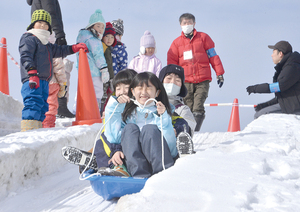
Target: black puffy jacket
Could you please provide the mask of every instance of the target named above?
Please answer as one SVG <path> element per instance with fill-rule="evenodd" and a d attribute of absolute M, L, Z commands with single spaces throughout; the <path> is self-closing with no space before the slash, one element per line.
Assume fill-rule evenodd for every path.
<path fill-rule="evenodd" d="M 280 92 L 275 93 L 278 102 L 281 108 L 282 112 L 289 114 L 293 114 L 296 110 L 300 110 L 300 55 L 298 52 L 289 53 L 284 55 L 283 59 L 274 67 L 276 71 L 273 77 L 273 83 L 278 82 L 279 84 Z M 270 93 L 269 86 L 266 86 L 266 83 L 257 85 L 256 89 L 257 93 Z"/>

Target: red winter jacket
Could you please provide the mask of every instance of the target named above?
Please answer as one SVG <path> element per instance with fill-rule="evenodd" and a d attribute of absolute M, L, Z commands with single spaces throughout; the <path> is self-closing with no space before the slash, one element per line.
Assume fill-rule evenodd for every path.
<path fill-rule="evenodd" d="M 194 28 L 194 35 L 192 39 L 187 38 L 182 31 L 181 36 L 180 36 L 174 40 L 169 49 L 167 55 L 167 64 L 175 64 L 183 67 L 185 74 L 185 82 L 192 83 L 197 83 L 202 82 L 207 80 L 211 81 L 211 71 L 210 64 L 211 64 L 217 75 L 223 75 L 224 71 L 222 63 L 219 57 L 214 50 L 214 43 L 210 37 L 206 34 L 202 32 L 197 32 Z M 188 52 L 188 51 L 192 50 L 192 58 L 184 60 L 184 52 Z M 186 58 L 190 58 L 188 54 Z M 207 56 L 210 55 L 211 57 Z"/>

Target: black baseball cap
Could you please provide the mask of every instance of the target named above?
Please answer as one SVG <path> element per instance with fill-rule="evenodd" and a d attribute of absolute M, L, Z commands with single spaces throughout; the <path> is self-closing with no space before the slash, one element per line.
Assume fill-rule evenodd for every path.
<path fill-rule="evenodd" d="M 292 52 L 292 47 L 289 42 L 285 41 L 280 41 L 278 42 L 274 45 L 269 45 L 267 46 L 271 49 L 276 49 L 283 52 L 283 54 L 288 54 L 286 53 Z"/>

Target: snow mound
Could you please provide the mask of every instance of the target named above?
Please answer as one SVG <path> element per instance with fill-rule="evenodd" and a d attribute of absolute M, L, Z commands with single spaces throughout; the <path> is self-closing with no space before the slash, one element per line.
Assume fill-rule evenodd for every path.
<path fill-rule="evenodd" d="M 176 160 L 176 165 L 150 178 L 141 192 L 136 194 L 121 197 L 115 209 L 117 211 L 165 211 L 274 211 L 275 207 L 279 211 L 299 211 L 300 185 L 300 176 L 299 172 L 300 160 L 300 116 L 277 114 L 263 116 L 252 122 L 241 132 L 229 133 L 207 133 L 195 135 L 197 154 Z"/>
<path fill-rule="evenodd" d="M 20 131 L 21 130 L 21 126 L 22 114 L 23 104 L 20 102 L 5 94 L 1 92 L 0 93 L 0 103 L 1 101 L 0 108 L 0 136 L 8 135 L 8 134 Z"/>
<path fill-rule="evenodd" d="M 0 198 L 6 196 L 11 192 L 15 190 L 24 183 L 25 180 L 33 178 L 40 178 L 59 170 L 64 165 L 67 163 L 61 155 L 61 148 L 64 146 L 74 146 L 85 150 L 89 149 L 93 146 L 95 138 L 102 124 L 95 124 L 91 126 L 78 126 L 62 128 L 41 129 L 15 133 L 0 138 L 0 181 L 1 187 L 0 194 Z"/>

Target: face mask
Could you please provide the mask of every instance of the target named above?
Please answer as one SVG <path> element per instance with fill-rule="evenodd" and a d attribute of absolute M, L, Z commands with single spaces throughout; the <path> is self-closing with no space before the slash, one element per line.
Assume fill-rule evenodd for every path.
<path fill-rule="evenodd" d="M 185 26 L 181 26 L 182 30 L 184 34 L 189 34 L 191 31 L 192 33 L 192 31 L 194 27 L 193 25 L 183 25 Z"/>
<path fill-rule="evenodd" d="M 164 87 L 166 91 L 167 95 L 174 96 L 178 95 L 180 92 L 181 87 L 178 86 L 172 83 L 163 83 Z"/>

